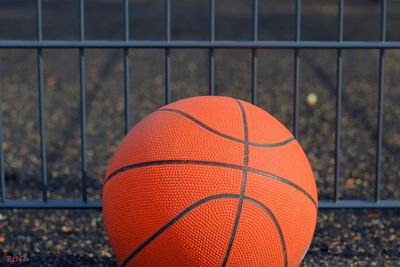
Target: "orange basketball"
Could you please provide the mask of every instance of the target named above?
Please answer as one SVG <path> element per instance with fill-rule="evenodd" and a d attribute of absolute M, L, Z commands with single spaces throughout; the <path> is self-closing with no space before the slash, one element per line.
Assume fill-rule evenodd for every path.
<path fill-rule="evenodd" d="M 137 124 L 122 141 L 108 167 L 103 190 L 103 209 L 106 232 L 119 263 L 129 266 L 298 266 L 307 250 L 313 236 L 317 213 L 317 191 L 311 167 L 300 145 L 282 124 L 262 109 L 243 101 L 227 97 L 203 96 L 184 99 L 165 106 L 153 112 Z"/>

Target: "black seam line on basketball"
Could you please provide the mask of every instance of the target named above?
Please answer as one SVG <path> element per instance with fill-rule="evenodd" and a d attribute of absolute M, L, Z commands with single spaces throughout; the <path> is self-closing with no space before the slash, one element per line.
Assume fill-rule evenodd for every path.
<path fill-rule="evenodd" d="M 171 109 L 163 108 L 165 109 L 161 109 L 157 110 L 158 112 L 162 111 L 175 113 L 187 118 L 188 119 L 209 131 L 222 137 L 230 140 L 242 143 L 245 143 L 245 140 L 239 139 L 229 135 L 220 132 L 208 126 L 190 115 L 186 113 L 179 110 Z M 296 139 L 293 137 L 291 137 L 287 139 L 279 142 L 273 143 L 264 143 L 252 142 L 248 141 L 248 144 L 253 146 L 266 147 L 276 147 L 283 146 L 290 143 Z"/>
<path fill-rule="evenodd" d="M 287 267 L 288 264 L 287 259 L 287 251 L 285 241 L 282 230 L 279 223 L 277 219 L 271 210 L 266 206 L 260 202 L 252 198 L 246 197 L 245 195 L 244 199 L 255 204 L 264 210 L 269 216 L 273 221 L 276 227 L 277 228 L 281 243 L 284 260 L 284 266 Z"/>
<path fill-rule="evenodd" d="M 243 203 L 245 192 L 247 177 L 248 156 L 249 152 L 248 143 L 248 128 L 246 114 L 243 106 L 241 102 L 236 99 L 237 104 L 238 103 L 242 116 L 244 132 L 244 139 L 245 141 L 244 146 L 243 173 L 241 189 L 239 201 L 235 221 L 231 233 L 227 248 L 221 266 L 225 267 L 228 261 L 231 250 L 233 245 L 240 220 Z"/>
<path fill-rule="evenodd" d="M 188 207 L 186 208 L 162 227 L 145 241 L 137 248 L 122 262 L 122 266 L 125 266 L 136 256 L 153 241 L 159 236 L 163 233 L 185 215 L 194 209 L 210 201 L 220 199 L 232 199 L 240 198 L 240 195 L 236 194 L 219 194 L 217 195 L 210 196 L 208 197 L 200 200 L 194 203 Z"/>
<path fill-rule="evenodd" d="M 250 168 L 248 168 L 248 171 L 254 173 L 267 177 L 271 178 L 275 180 L 286 184 L 294 188 L 302 193 L 308 198 L 309 198 L 315 207 L 316 208 L 318 208 L 316 201 L 313 198 L 309 193 L 302 188 L 296 184 L 286 179 L 276 175 L 261 170 Z"/>
<path fill-rule="evenodd" d="M 238 170 L 242 170 L 245 168 L 238 165 L 216 162 L 201 161 L 187 160 L 165 160 L 159 161 L 146 162 L 130 165 L 119 169 L 114 172 L 108 176 L 105 180 L 104 184 L 106 184 L 111 178 L 120 173 L 134 169 L 150 166 L 167 165 L 174 165 L 172 164 L 181 165 L 195 165 L 208 166 L 221 167 Z M 249 172 L 258 174 L 286 184 L 301 192 L 303 194 L 308 198 L 309 198 L 313 205 L 317 208 L 316 202 L 310 194 L 302 188 L 294 183 L 286 179 L 281 177 L 261 170 L 248 167 L 247 170 Z"/>

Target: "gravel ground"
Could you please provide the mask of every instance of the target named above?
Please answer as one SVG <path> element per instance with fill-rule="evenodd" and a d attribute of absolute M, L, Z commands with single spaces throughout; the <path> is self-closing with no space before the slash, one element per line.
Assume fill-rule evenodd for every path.
<path fill-rule="evenodd" d="M 26 255 L 32 263 L 66 266 L 71 265 L 113 265 L 113 258 L 103 230 L 101 213 L 97 211 L 46 211 L 8 210 L 1 212 L 0 247 L 6 255 Z M 5 49 L 0 51 L 7 198 L 40 198 L 40 164 L 37 96 L 36 50 Z M 340 186 L 342 198 L 373 198 L 374 177 L 379 50 L 363 50 L 344 50 L 343 100 Z M 46 130 L 50 199 L 77 199 L 80 195 L 80 139 L 78 51 L 62 49 L 44 50 Z M 351 265 L 356 266 L 400 266 L 400 213 L 394 210 L 321 210 L 314 241 L 304 261 L 305 266 Z M 300 107 L 300 139 L 313 167 L 321 199 L 331 198 L 333 193 L 335 110 L 335 88 L 336 50 L 301 50 Z M 123 134 L 123 76 L 122 51 L 115 49 L 91 49 L 86 51 L 86 76 L 88 124 L 88 152 L 89 199 L 99 199 L 102 181 L 106 165 Z M 400 173 L 400 113 L 398 88 L 400 84 L 400 51 L 387 50 L 385 61 L 385 74 L 384 137 L 382 151 L 382 198 L 400 198 L 400 187 L 398 180 Z M 293 83 L 293 50 L 258 50 L 258 105 L 274 115 L 290 129 L 291 125 Z M 164 50 L 138 49 L 130 52 L 131 107 L 132 125 L 151 111 L 163 104 L 164 94 Z M 172 100 L 208 93 L 208 50 L 172 49 Z M 218 95 L 226 95 L 249 100 L 251 80 L 251 51 L 244 49 L 224 49 L 216 51 L 216 90 Z M 251 5 L 246 1 L 218 0 L 216 10 L 216 32 L 218 40 L 251 40 Z M 122 6 L 110 0 L 87 0 L 87 12 L 86 39 L 122 39 Z M 345 4 L 344 40 L 379 40 L 379 3 L 374 1 L 354 0 Z M 336 1 L 302 0 L 302 40 L 334 40 L 336 36 Z M 172 26 L 172 39 L 208 39 L 207 1 L 173 1 Z M 35 39 L 35 1 L 4 1 L 0 2 L 0 39 Z M 263 40 L 288 40 L 293 38 L 294 10 L 293 1 L 260 1 L 260 27 L 259 38 Z M 76 1 L 56 1 L 44 0 L 44 39 L 78 39 L 78 6 Z M 163 0 L 131 0 L 131 38 L 156 40 L 164 38 Z M 388 40 L 400 40 L 400 1 L 388 1 Z M 319 99 L 315 105 L 307 105 L 306 96 L 314 92 Z"/>
<path fill-rule="evenodd" d="M 23 255 L 28 261 L 26 265 L 30 264 L 48 266 L 76 266 L 80 265 L 115 266 L 113 254 L 108 244 L 103 226 L 101 213 L 97 211 L 56 211 L 12 210 L 1 213 L 0 230 L 3 235 L 2 248 L 4 255 Z M 400 266 L 400 211 L 392 210 L 375 211 L 351 210 L 319 211 L 317 228 L 314 239 L 304 260 L 302 266 Z M 14 225 L 18 221 L 18 228 Z"/>

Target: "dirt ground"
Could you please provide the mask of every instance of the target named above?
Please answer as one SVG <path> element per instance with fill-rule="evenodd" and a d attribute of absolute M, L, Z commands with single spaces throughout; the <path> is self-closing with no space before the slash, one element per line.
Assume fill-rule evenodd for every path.
<path fill-rule="evenodd" d="M 42 211 L 9 210 L 1 211 L 0 230 L 0 246 L 6 255 L 27 255 L 31 261 L 51 265 L 112 265 L 112 253 L 105 236 L 100 211 Z M 36 49 L 0 49 L 2 111 L 7 198 L 41 198 L 39 118 L 38 113 L 37 54 Z M 340 197 L 348 199 L 357 198 L 372 199 L 374 194 L 379 56 L 378 49 L 354 49 L 343 51 L 343 110 L 341 121 Z M 81 190 L 79 76 L 79 52 L 75 49 L 44 49 L 45 108 L 49 193 L 50 199 L 79 199 Z M 304 266 L 400 266 L 400 213 L 395 210 L 321 210 L 314 242 L 304 261 Z M 313 167 L 320 199 L 332 199 L 334 167 L 336 70 L 336 50 L 332 49 L 300 50 L 300 141 Z M 100 199 L 102 180 L 108 162 L 124 133 L 123 74 L 123 52 L 118 49 L 86 49 L 87 128 L 88 192 L 90 199 Z M 400 95 L 398 89 L 400 82 L 400 50 L 387 50 L 385 54 L 384 129 L 382 148 L 382 199 L 400 198 L 400 122 Z M 294 52 L 289 49 L 259 49 L 258 54 L 258 105 L 275 116 L 291 130 L 292 123 Z M 164 49 L 130 49 L 130 110 L 132 126 L 150 112 L 164 104 Z M 171 91 L 173 100 L 208 93 L 208 51 L 204 49 L 172 49 Z M 216 53 L 216 93 L 250 101 L 251 77 L 251 49 L 217 49 Z M 187 1 L 172 1 L 172 40 L 205 40 L 209 39 L 208 22 L 208 1 L 191 0 Z M 86 0 L 86 40 L 123 39 L 122 6 L 120 2 L 108 0 Z M 371 41 L 380 39 L 380 2 L 368 0 L 345 1 L 344 40 Z M 216 0 L 216 40 L 250 40 L 252 36 L 251 3 L 244 0 Z M 301 40 L 337 40 L 337 1 L 302 0 Z M 0 2 L 0 40 L 36 39 L 35 1 L 25 0 L 15 1 L 5 0 Z M 44 39 L 79 39 L 79 1 L 63 1 L 43 0 Z M 292 40 L 294 35 L 294 1 L 260 1 L 259 40 Z M 164 0 L 135 0 L 130 2 L 130 39 L 164 40 Z M 387 41 L 400 41 L 400 1 L 392 0 L 388 2 Z M 306 96 L 315 93 L 318 99 L 315 105 L 307 105 Z"/>

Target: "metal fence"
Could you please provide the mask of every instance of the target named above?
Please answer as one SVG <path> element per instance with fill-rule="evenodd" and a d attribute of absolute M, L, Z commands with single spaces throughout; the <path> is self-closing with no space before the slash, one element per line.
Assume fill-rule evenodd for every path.
<path fill-rule="evenodd" d="M 216 49 L 228 48 L 235 49 L 243 48 L 252 50 L 251 102 L 257 105 L 257 50 L 262 49 L 292 49 L 294 64 L 293 104 L 292 127 L 294 136 L 299 138 L 299 103 L 301 58 L 299 53 L 300 49 L 336 49 L 336 103 L 334 189 L 334 193 L 331 199 L 324 199 L 319 201 L 319 208 L 400 208 L 400 199 L 386 200 L 381 199 L 381 159 L 383 124 L 383 106 L 385 49 L 400 49 L 400 41 L 386 41 L 387 0 L 381 0 L 380 41 L 343 41 L 344 9 L 344 0 L 338 0 L 338 17 L 337 24 L 338 32 L 336 41 L 301 41 L 301 0 L 295 0 L 295 35 L 293 41 L 262 41 L 258 39 L 258 13 L 259 7 L 258 0 L 253 0 L 252 25 L 252 40 L 246 41 L 220 41 L 215 39 L 215 0 L 209 0 L 209 41 L 179 41 L 171 40 L 171 0 L 165 0 L 165 40 L 161 41 L 131 40 L 129 36 L 129 0 L 122 0 L 124 23 L 124 39 L 119 41 L 105 40 L 85 40 L 85 0 L 80 0 L 80 40 L 43 40 L 42 13 L 42 0 L 37 0 L 37 40 L 22 41 L 12 40 L 0 40 L 0 49 L 9 48 L 22 48 L 35 49 L 37 53 L 37 65 L 39 96 L 39 112 L 42 200 L 17 200 L 5 199 L 6 195 L 3 146 L 0 146 L 0 171 L 1 175 L 0 190 L 0 208 L 101 208 L 101 200 L 89 201 L 87 195 L 87 157 L 86 153 L 87 141 L 85 74 L 85 49 L 94 48 L 119 48 L 124 50 L 124 79 L 125 131 L 127 133 L 130 121 L 129 106 L 129 50 L 137 48 L 156 48 L 165 50 L 165 103 L 169 103 L 171 99 L 171 62 L 170 49 L 175 48 L 209 49 L 209 95 L 215 95 L 215 60 L 214 53 Z M 342 49 L 379 49 L 379 75 L 377 125 L 375 180 L 375 189 L 374 200 L 361 199 L 357 200 L 345 200 L 339 198 L 340 148 L 340 121 L 342 109 L 342 78 L 343 66 Z M 48 198 L 48 184 L 45 129 L 43 57 L 44 48 L 62 48 L 79 49 L 80 97 L 81 149 L 81 187 L 82 191 L 80 200 L 52 200 Z M 0 112 L 0 143 L 3 143 L 2 122 Z"/>

